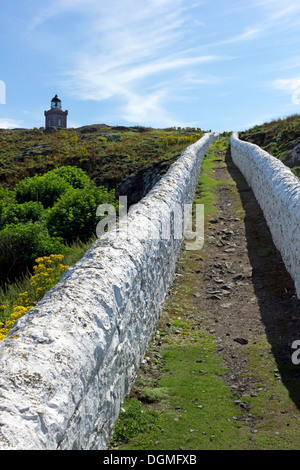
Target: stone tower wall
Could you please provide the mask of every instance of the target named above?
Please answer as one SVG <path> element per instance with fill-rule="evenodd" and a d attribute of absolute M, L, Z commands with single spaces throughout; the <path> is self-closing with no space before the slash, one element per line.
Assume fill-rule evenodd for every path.
<path fill-rule="evenodd" d="M 45 111 L 45 127 L 58 127 L 67 128 L 67 119 L 68 111 L 64 111 L 57 109 L 50 109 L 52 110 Z"/>

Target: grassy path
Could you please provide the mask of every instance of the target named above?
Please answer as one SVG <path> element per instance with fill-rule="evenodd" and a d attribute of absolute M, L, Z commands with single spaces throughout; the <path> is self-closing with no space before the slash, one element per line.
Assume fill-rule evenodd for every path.
<path fill-rule="evenodd" d="M 201 251 L 182 251 L 173 288 L 168 298 L 155 335 L 151 342 L 130 397 L 126 399 L 114 435 L 111 448 L 125 450 L 267 450 L 300 449 L 300 365 L 294 365 L 291 360 L 293 339 L 300 339 L 299 302 L 295 299 L 293 285 L 273 244 L 259 207 L 250 188 L 231 160 L 228 137 L 222 137 L 212 147 L 203 164 L 195 202 L 205 204 L 205 244 Z"/>

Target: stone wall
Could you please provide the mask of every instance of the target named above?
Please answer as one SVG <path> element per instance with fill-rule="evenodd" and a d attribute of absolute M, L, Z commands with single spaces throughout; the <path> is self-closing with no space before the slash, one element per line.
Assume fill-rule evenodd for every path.
<path fill-rule="evenodd" d="M 146 197 L 133 207 L 128 216 L 123 218 L 118 225 L 96 241 L 79 262 L 67 270 L 57 285 L 47 293 L 43 299 L 23 317 L 18 320 L 9 334 L 0 344 L 0 449 L 16 449 L 37 450 L 106 449 L 120 409 L 120 405 L 130 390 L 149 341 L 154 333 L 166 297 L 173 281 L 176 264 L 182 245 L 182 239 L 164 237 L 166 223 L 174 205 L 181 206 L 192 202 L 199 177 L 202 160 L 210 145 L 219 136 L 206 133 L 199 141 L 188 147 Z"/>
<path fill-rule="evenodd" d="M 271 232 L 274 243 L 276 247 L 280 252 L 284 263 L 287 269 L 294 281 L 297 295 L 300 299 L 300 180 L 282 162 L 269 154 L 256 145 L 239 140 L 238 134 L 236 132 L 231 135 L 231 150 L 232 158 L 234 162 L 243 174 L 249 185 L 252 189 L 259 204 L 263 212 L 267 223 Z"/>

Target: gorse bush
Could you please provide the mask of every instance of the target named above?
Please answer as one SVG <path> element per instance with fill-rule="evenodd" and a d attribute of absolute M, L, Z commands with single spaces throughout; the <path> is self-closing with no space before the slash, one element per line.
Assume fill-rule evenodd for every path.
<path fill-rule="evenodd" d="M 64 257 L 63 255 L 55 254 L 50 255 L 51 256 L 37 258 L 35 261 L 36 263 L 33 269 L 34 274 L 30 277 L 30 290 L 20 293 L 16 301 L 12 305 L 8 302 L 0 306 L 0 314 L 1 318 L 0 327 L 0 341 L 5 338 L 17 320 L 21 317 L 40 300 L 49 289 L 55 285 L 68 267 L 68 266 L 62 264 Z"/>
<path fill-rule="evenodd" d="M 164 148 L 166 149 L 170 146 L 173 146 L 177 144 L 184 144 L 189 145 L 195 142 L 200 139 L 203 135 L 203 132 L 195 133 L 197 134 L 192 133 L 187 135 L 180 136 L 172 135 L 161 136 L 160 140 Z"/>
<path fill-rule="evenodd" d="M 71 243 L 77 239 L 79 239 L 84 242 L 91 238 L 94 233 L 95 235 L 97 222 L 100 218 L 96 218 L 96 210 L 99 205 L 107 203 L 112 205 L 117 209 L 118 204 L 114 196 L 114 191 L 109 191 L 103 187 L 98 187 L 91 184 L 84 189 L 70 189 L 57 201 L 47 215 L 47 225 L 50 235 L 63 238 L 64 242 Z"/>
<path fill-rule="evenodd" d="M 64 179 L 67 183 L 71 184 L 73 188 L 79 188 L 81 189 L 89 185 L 90 185 L 90 179 L 86 173 L 80 168 L 72 166 L 63 166 L 52 170 L 47 173 L 49 175 L 55 175 L 60 177 Z"/>
<path fill-rule="evenodd" d="M 12 224 L 25 223 L 29 221 L 33 221 L 34 222 L 40 220 L 44 213 L 44 209 L 43 205 L 39 202 L 35 201 L 30 201 L 20 204 L 14 203 L 6 205 L 4 201 L 0 201 L 0 229 L 4 228 L 7 225 Z"/>
<path fill-rule="evenodd" d="M 15 195 L 13 191 L 6 188 L 1 187 L 0 190 L 0 201 L 4 201 L 8 203 L 9 202 L 16 202 L 15 197 Z"/>
<path fill-rule="evenodd" d="M 64 179 L 54 174 L 46 173 L 45 175 L 39 176 L 29 177 L 22 180 L 17 184 L 15 189 L 16 199 L 18 203 L 22 203 L 30 201 L 38 201 L 42 203 L 45 208 L 52 206 L 55 202 L 65 191 L 72 186 Z"/>
<path fill-rule="evenodd" d="M 114 195 L 114 191 L 109 191 L 104 187 L 97 187 L 82 169 L 70 166 L 63 166 L 52 170 L 41 176 L 28 177 L 20 181 L 13 190 L 0 189 L 0 282 L 11 281 L 32 267 L 33 260 L 39 256 L 46 256 L 50 254 L 65 254 L 68 250 L 67 246 L 77 240 L 87 242 L 96 232 L 96 226 L 99 219 L 96 215 L 97 206 L 106 203 L 113 204 L 117 210 L 118 205 Z"/>
<path fill-rule="evenodd" d="M 35 264 L 33 268 L 33 274 L 30 279 L 30 283 L 33 289 L 31 293 L 29 303 L 33 301 L 36 302 L 41 299 L 44 295 L 59 279 L 64 272 L 69 266 L 63 265 L 62 263 L 65 256 L 58 254 L 51 254 L 50 256 L 40 257 L 35 260 Z"/>
<path fill-rule="evenodd" d="M 56 237 L 51 237 L 46 227 L 42 222 L 28 222 L 8 225 L 0 231 L 0 278 L 1 282 L 13 279 L 28 268 L 31 268 L 35 258 L 39 256 L 46 256 L 52 254 L 63 254 L 67 252 L 68 248 L 63 244 L 63 240 Z"/>

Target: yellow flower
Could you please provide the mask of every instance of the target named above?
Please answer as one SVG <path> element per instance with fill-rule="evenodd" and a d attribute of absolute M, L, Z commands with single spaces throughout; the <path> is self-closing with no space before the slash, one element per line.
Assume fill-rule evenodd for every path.
<path fill-rule="evenodd" d="M 0 331 L 0 339 L 3 339 L 3 337 L 6 337 L 9 331 L 13 326 L 16 320 L 18 319 L 26 313 L 33 306 L 28 306 L 26 307 L 15 305 L 12 313 L 9 318 L 5 321 L 5 325 Z"/>
<path fill-rule="evenodd" d="M 36 264 L 33 269 L 34 274 L 30 279 L 30 283 L 32 288 L 32 292 L 27 291 L 20 293 L 13 307 L 13 311 L 9 317 L 4 323 L 0 323 L 0 341 L 5 338 L 12 327 L 15 321 L 25 314 L 37 301 L 41 299 L 44 294 L 59 280 L 62 274 L 69 266 L 63 265 L 64 255 L 54 254 L 47 257 L 40 257 L 35 260 Z M 4 310 L 10 306 L 9 303 L 0 306 L 0 311 Z"/>

